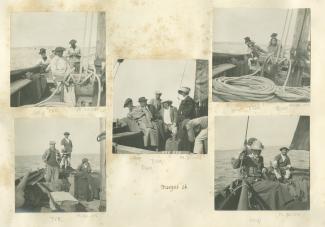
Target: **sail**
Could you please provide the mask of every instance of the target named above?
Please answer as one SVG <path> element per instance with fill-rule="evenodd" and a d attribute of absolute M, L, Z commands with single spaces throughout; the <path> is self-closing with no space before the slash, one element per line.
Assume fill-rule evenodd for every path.
<path fill-rule="evenodd" d="M 194 99 L 196 103 L 199 103 L 201 116 L 202 115 L 207 115 L 208 94 L 209 89 L 208 80 L 208 71 L 209 69 L 207 60 L 202 60 L 198 59 L 197 61 L 196 59 L 196 71 L 195 84 Z"/>
<path fill-rule="evenodd" d="M 310 117 L 308 116 L 300 116 L 292 141 L 290 147 L 290 149 L 295 150 L 304 150 L 309 151 L 310 149 Z"/>

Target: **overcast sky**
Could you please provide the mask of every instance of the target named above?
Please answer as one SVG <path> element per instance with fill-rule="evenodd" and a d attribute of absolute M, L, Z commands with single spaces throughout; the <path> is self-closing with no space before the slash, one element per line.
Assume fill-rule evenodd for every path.
<path fill-rule="evenodd" d="M 250 118 L 248 132 L 248 138 L 253 137 L 257 138 L 266 146 L 290 146 L 291 141 L 293 137 L 297 124 L 298 124 L 299 116 L 251 116 Z M 215 145 L 217 146 L 214 148 L 218 150 L 223 149 L 238 149 L 242 147 L 244 142 L 247 118 L 247 116 L 231 116 L 227 117 L 219 116 L 215 118 Z"/>
<path fill-rule="evenodd" d="M 213 29 L 213 41 L 218 42 L 235 42 L 244 43 L 244 37 L 248 36 L 258 44 L 261 45 L 267 45 L 270 39 L 270 36 L 273 32 L 278 33 L 278 38 L 280 39 L 285 21 L 287 9 L 277 9 L 275 8 L 263 9 L 237 8 L 225 9 L 219 8 L 214 10 Z M 290 29 L 288 37 L 287 44 L 291 44 L 293 36 L 293 32 L 295 28 L 295 24 L 296 16 L 297 11 L 295 10 L 292 17 Z"/>
<path fill-rule="evenodd" d="M 20 12 L 11 14 L 11 47 L 29 47 L 52 46 L 69 46 L 69 41 L 75 38 L 80 46 L 88 46 L 91 21 L 91 15 L 93 15 L 92 38 L 91 46 L 95 46 L 97 31 L 97 13 L 77 12 L 28 12 L 24 13 Z M 83 39 L 85 32 L 85 26 L 86 16 L 88 14 L 86 40 L 85 45 L 83 45 Z"/>
<path fill-rule="evenodd" d="M 99 143 L 96 139 L 100 132 L 99 127 L 100 118 L 17 118 L 15 121 L 15 155 L 33 155 L 37 154 L 42 155 L 49 146 L 49 141 L 52 140 L 56 141 L 57 145 L 56 147 L 60 150 L 60 142 L 63 137 L 63 133 L 66 131 L 70 132 L 70 137 L 73 143 L 73 152 L 83 154 L 87 153 L 90 154 L 99 154 L 100 150 Z"/>
<path fill-rule="evenodd" d="M 120 66 L 117 72 L 114 83 L 114 118 L 120 118 L 125 117 L 128 111 L 123 105 L 126 98 L 132 98 L 135 105 L 138 105 L 138 98 L 142 96 L 146 97 L 148 99 L 154 98 L 156 89 L 162 91 L 162 99 L 171 99 L 174 106 L 178 107 L 179 103 L 177 99 L 178 94 L 177 91 L 181 85 L 181 80 L 184 71 L 182 86 L 186 86 L 191 88 L 190 96 L 193 97 L 194 92 L 196 65 L 195 60 L 125 60 Z"/>

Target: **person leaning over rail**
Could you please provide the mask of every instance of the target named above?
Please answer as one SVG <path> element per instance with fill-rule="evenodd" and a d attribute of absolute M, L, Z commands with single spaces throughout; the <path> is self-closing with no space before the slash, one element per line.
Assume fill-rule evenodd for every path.
<path fill-rule="evenodd" d="M 268 179 L 267 174 L 268 170 L 264 166 L 264 160 L 262 155 L 261 157 L 261 153 L 264 148 L 263 144 L 259 140 L 255 139 L 249 147 L 249 154 L 246 148 L 242 151 L 237 159 L 233 158 L 232 161 L 232 165 L 234 169 L 240 168 L 241 177 L 246 180 L 247 183 L 251 185 L 253 189 L 261 198 L 265 202 L 269 209 L 274 210 L 285 209 L 286 204 L 294 199 L 291 195 L 286 185 L 279 182 L 275 182 Z"/>
<path fill-rule="evenodd" d="M 50 141 L 50 147 L 44 153 L 42 157 L 43 160 L 46 164 L 46 172 L 45 176 L 46 182 L 54 182 L 58 180 L 59 178 L 59 170 L 60 166 L 59 164 L 61 160 L 60 152 L 55 148 L 55 141 Z"/>
<path fill-rule="evenodd" d="M 194 143 L 193 153 L 198 154 L 203 154 L 207 153 L 208 148 L 207 150 L 208 128 L 208 118 L 209 117 L 205 116 L 203 117 L 195 118 L 187 122 L 186 127 L 188 135 L 189 141 Z"/>

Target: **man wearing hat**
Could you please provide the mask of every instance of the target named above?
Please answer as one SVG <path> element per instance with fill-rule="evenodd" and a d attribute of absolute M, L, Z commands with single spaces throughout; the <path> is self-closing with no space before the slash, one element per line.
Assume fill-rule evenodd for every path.
<path fill-rule="evenodd" d="M 172 106 L 172 101 L 170 100 L 165 100 L 160 103 L 162 103 L 162 107 L 160 111 L 160 115 L 162 119 L 164 127 L 165 133 L 166 134 L 170 134 L 175 138 L 177 131 L 177 125 L 176 127 L 177 121 L 177 108 Z"/>
<path fill-rule="evenodd" d="M 267 50 L 269 54 L 274 54 L 272 55 L 276 56 L 279 50 L 280 47 L 281 49 L 280 43 L 279 45 L 279 40 L 277 38 L 277 33 L 273 33 L 272 32 L 271 37 L 269 44 L 267 48 Z"/>
<path fill-rule="evenodd" d="M 182 150 L 186 150 L 190 151 L 192 150 L 191 143 L 189 142 L 186 128 L 186 124 L 187 122 L 195 117 L 195 101 L 189 96 L 190 90 L 190 88 L 186 87 L 181 87 L 178 91 L 179 96 L 178 97 L 181 101 L 181 102 L 178 109 L 178 115 L 177 119 L 178 123 L 178 137 L 181 141 L 181 145 L 180 145 Z"/>
<path fill-rule="evenodd" d="M 288 153 L 290 149 L 286 147 L 281 147 L 280 150 L 280 154 L 276 155 L 273 162 L 274 173 L 277 179 L 280 180 L 283 178 L 285 179 L 289 179 L 291 177 L 291 173 L 290 171 L 291 167 L 291 163 Z"/>
<path fill-rule="evenodd" d="M 47 49 L 41 48 L 40 47 L 39 54 L 42 57 L 38 60 L 37 65 L 39 65 L 41 67 L 41 71 L 45 71 L 49 64 L 50 64 L 50 59 L 47 57 L 46 50 Z"/>
<path fill-rule="evenodd" d="M 161 91 L 158 91 L 158 89 L 155 93 L 155 98 L 151 99 L 149 102 L 149 104 L 154 106 L 158 112 L 159 110 L 160 112 L 161 106 L 161 95 L 162 95 Z"/>
<path fill-rule="evenodd" d="M 144 113 L 148 122 L 150 122 L 153 127 L 153 130 L 149 130 L 152 132 L 152 136 L 155 135 L 154 143 L 152 144 L 155 144 L 155 149 L 158 150 L 160 145 L 161 147 L 162 145 L 162 141 L 165 139 L 164 134 L 162 123 L 162 122 L 159 118 L 159 114 L 154 106 L 150 104 L 148 106 L 147 101 L 148 100 L 144 97 L 141 97 L 138 99 L 140 106 L 140 108 Z M 151 138 L 150 141 L 152 140 Z"/>
<path fill-rule="evenodd" d="M 287 203 L 293 200 L 293 198 L 289 192 L 287 186 L 280 183 L 272 181 L 265 179 L 268 170 L 264 166 L 264 160 L 261 154 L 264 147 L 262 143 L 258 139 L 254 138 L 251 142 L 252 142 L 250 146 L 249 144 L 250 154 L 245 151 L 241 152 L 237 159 L 233 158 L 231 161 L 234 169 L 242 168 L 240 172 L 241 176 L 246 182 L 252 186 L 254 190 L 258 195 L 265 203 L 268 208 L 272 210 L 277 210 L 284 209 Z"/>
<path fill-rule="evenodd" d="M 77 41 L 75 39 L 71 39 L 69 43 L 70 45 L 69 50 L 68 48 L 67 54 L 71 67 L 74 67 L 74 71 L 77 72 L 81 71 L 80 70 L 80 66 L 81 52 L 80 48 L 76 45 Z"/>
<path fill-rule="evenodd" d="M 70 134 L 69 132 L 64 132 L 64 137 L 61 141 L 62 152 L 62 156 L 66 158 L 67 162 L 68 163 L 60 163 L 62 164 L 61 167 L 68 168 L 66 167 L 70 166 L 71 160 L 71 156 L 73 145 L 71 139 L 69 138 Z M 62 162 L 64 159 L 65 158 L 62 158 Z"/>
<path fill-rule="evenodd" d="M 54 51 L 55 55 L 51 61 L 50 65 L 49 65 L 48 69 L 50 69 L 54 80 L 58 82 L 64 81 L 66 78 L 71 72 L 70 66 L 63 56 L 63 52 L 65 51 L 65 48 L 61 47 L 56 47 Z"/>
<path fill-rule="evenodd" d="M 59 179 L 59 164 L 61 160 L 60 152 L 55 148 L 55 141 L 50 141 L 50 147 L 44 153 L 42 157 L 42 159 L 46 164 L 46 171 L 45 178 L 47 182 L 53 182 Z"/>

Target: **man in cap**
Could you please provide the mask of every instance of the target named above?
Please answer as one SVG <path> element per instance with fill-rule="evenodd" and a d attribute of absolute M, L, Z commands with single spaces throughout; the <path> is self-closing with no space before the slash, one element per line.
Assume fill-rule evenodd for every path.
<path fill-rule="evenodd" d="M 41 68 L 41 72 L 42 71 L 44 72 L 50 63 L 50 59 L 48 58 L 46 53 L 46 49 L 42 48 L 40 48 L 39 53 L 39 54 L 41 57 L 37 62 L 37 66 L 38 64 Z"/>
<path fill-rule="evenodd" d="M 281 147 L 280 150 L 280 154 L 279 154 L 274 158 L 273 163 L 274 173 L 277 179 L 280 180 L 283 178 L 287 180 L 288 179 L 291 177 L 291 171 L 290 173 L 291 166 L 291 162 L 289 156 L 288 157 L 289 148 L 285 147 Z"/>
<path fill-rule="evenodd" d="M 69 132 L 64 132 L 64 137 L 61 141 L 62 153 L 62 162 L 65 161 L 66 161 L 65 163 L 61 163 L 61 167 L 67 168 L 68 166 L 70 167 L 71 160 L 71 156 L 73 145 L 71 139 L 69 138 L 70 134 Z"/>
<path fill-rule="evenodd" d="M 75 39 L 71 39 L 69 43 L 70 45 L 69 50 L 68 48 L 67 54 L 71 67 L 74 67 L 74 71 L 78 73 L 80 70 L 80 66 L 81 52 L 80 48 L 76 45 L 77 41 Z"/>
<path fill-rule="evenodd" d="M 161 100 L 162 102 L 161 97 L 162 93 L 161 92 L 157 90 L 155 93 L 155 98 L 151 99 L 149 102 L 149 104 L 154 106 L 158 112 L 159 110 L 160 112 L 161 106 Z"/>
<path fill-rule="evenodd" d="M 151 122 L 152 125 L 156 132 L 156 149 L 158 152 L 159 148 L 159 147 L 163 146 L 163 142 L 165 139 L 164 131 L 163 126 L 161 119 L 159 119 L 159 114 L 154 106 L 150 104 L 147 104 L 147 99 L 144 97 L 140 97 L 138 100 L 140 105 L 140 109 L 144 112 L 147 119 L 147 121 Z"/>
<path fill-rule="evenodd" d="M 256 46 L 255 42 L 250 39 L 250 37 L 245 37 L 244 40 L 245 40 L 245 44 L 247 45 L 251 52 L 251 54 L 253 58 L 257 58 L 262 54 L 268 53 L 267 52 L 257 45 Z"/>
<path fill-rule="evenodd" d="M 50 147 L 44 153 L 42 157 L 42 159 L 46 164 L 46 171 L 45 178 L 47 182 L 53 182 L 59 179 L 59 164 L 61 160 L 60 152 L 55 148 L 55 141 L 50 141 Z"/>
<path fill-rule="evenodd" d="M 164 127 L 165 133 L 165 135 L 170 134 L 171 134 L 173 138 L 175 138 L 177 131 L 177 108 L 172 106 L 172 101 L 170 100 L 165 100 L 160 103 L 162 103 L 162 107 L 160 111 L 160 115 L 162 119 Z"/>
<path fill-rule="evenodd" d="M 192 149 L 190 141 L 189 142 L 187 132 L 186 127 L 185 128 L 187 122 L 195 117 L 195 101 L 189 96 L 190 90 L 190 88 L 186 87 L 181 87 L 178 91 L 179 96 L 178 97 L 181 101 L 181 102 L 178 109 L 178 118 L 177 116 L 178 124 L 178 137 L 181 141 L 180 145 L 182 150 L 186 150 L 191 151 Z"/>
<path fill-rule="evenodd" d="M 208 118 L 209 117 L 205 116 L 203 117 L 195 118 L 187 122 L 186 127 L 188 135 L 188 138 L 190 142 L 194 143 L 193 153 L 198 154 L 202 154 L 207 153 L 207 149 L 208 129 Z"/>
<path fill-rule="evenodd" d="M 254 190 L 258 195 L 265 203 L 268 209 L 277 210 L 281 209 L 285 209 L 287 203 L 293 200 L 293 198 L 290 193 L 286 185 L 266 179 L 267 170 L 264 166 L 264 161 L 263 157 L 261 153 L 264 148 L 263 144 L 259 140 L 254 138 L 251 145 L 249 147 L 250 153 L 246 152 L 241 152 L 237 159 L 233 158 L 232 161 L 233 168 L 237 169 L 241 167 L 241 176 L 248 184 L 252 186 Z"/>

